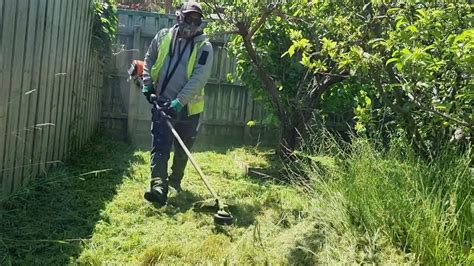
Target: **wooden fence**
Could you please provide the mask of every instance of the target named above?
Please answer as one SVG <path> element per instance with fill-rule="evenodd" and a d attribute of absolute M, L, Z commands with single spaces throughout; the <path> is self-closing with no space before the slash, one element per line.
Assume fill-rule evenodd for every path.
<path fill-rule="evenodd" d="M 77 151 L 97 129 L 100 120 L 102 76 L 97 55 L 91 45 L 91 40 L 93 16 L 91 6 L 93 0 L 0 0 L 0 126 L 0 199 L 17 190 L 28 183 L 38 175 L 46 173 L 48 166 L 59 162 L 73 151 Z"/>
<path fill-rule="evenodd" d="M 137 11 L 119 10 L 118 47 L 111 65 L 115 67 L 109 80 L 111 85 L 104 96 L 102 120 L 104 129 L 108 130 L 111 134 L 128 132 L 128 137 L 133 143 L 143 147 L 150 147 L 150 107 L 139 90 L 127 82 L 127 70 L 133 59 L 143 60 L 145 54 L 152 39 L 160 29 L 173 26 L 176 22 L 176 16 L 172 15 Z M 205 89 L 205 110 L 201 117 L 200 130 L 200 138 L 214 139 L 217 137 L 225 139 L 247 139 L 264 134 L 269 138 L 277 136 L 279 132 L 270 131 L 265 127 L 258 126 L 250 128 L 245 125 L 251 120 L 261 124 L 265 116 L 261 105 L 251 98 L 247 89 L 239 84 L 230 84 L 227 80 L 227 74 L 236 72 L 234 59 L 229 57 L 225 49 L 223 40 L 217 39 L 211 39 L 214 49 L 214 59 L 212 75 Z"/>

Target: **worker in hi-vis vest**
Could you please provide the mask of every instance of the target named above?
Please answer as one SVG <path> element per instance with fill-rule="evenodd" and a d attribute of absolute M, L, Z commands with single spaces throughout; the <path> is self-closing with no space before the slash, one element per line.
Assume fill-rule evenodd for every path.
<path fill-rule="evenodd" d="M 173 124 L 187 147 L 191 148 L 196 138 L 200 114 L 204 108 L 204 87 L 211 74 L 213 58 L 213 48 L 206 35 L 204 35 L 201 27 L 203 16 L 201 6 L 196 2 L 188 1 L 176 12 L 178 24 L 169 29 L 161 29 L 152 41 L 145 56 L 143 78 L 143 92 L 149 103 L 162 102 L 167 102 L 168 114 L 173 117 Z M 173 187 L 176 191 L 181 192 L 181 183 L 188 158 L 178 142 L 174 146 L 174 156 L 171 175 L 168 175 L 168 162 L 173 141 L 173 136 L 164 119 L 153 104 L 152 111 L 152 124 L 151 129 L 153 144 L 151 155 L 151 176 L 150 189 L 146 191 L 144 196 L 146 200 L 163 206 L 167 203 L 168 186 Z"/>

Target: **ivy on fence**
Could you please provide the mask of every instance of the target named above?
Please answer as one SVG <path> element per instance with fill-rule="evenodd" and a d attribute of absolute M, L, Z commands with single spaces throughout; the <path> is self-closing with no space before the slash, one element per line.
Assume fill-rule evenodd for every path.
<path fill-rule="evenodd" d="M 94 10 L 93 33 L 92 42 L 94 48 L 98 53 L 102 62 L 103 63 L 107 61 L 110 57 L 113 45 L 114 45 L 116 36 L 116 32 L 118 24 L 118 19 L 116 5 L 115 0 L 105 0 L 101 1 L 95 1 L 93 6 Z"/>

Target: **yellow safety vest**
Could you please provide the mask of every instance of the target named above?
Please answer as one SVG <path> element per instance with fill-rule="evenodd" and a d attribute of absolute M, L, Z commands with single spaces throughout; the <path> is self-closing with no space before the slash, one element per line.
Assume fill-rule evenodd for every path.
<path fill-rule="evenodd" d="M 158 49 L 158 53 L 156 61 L 151 70 L 151 75 L 152 79 L 156 82 L 159 77 L 159 73 L 163 65 L 165 60 L 169 53 L 169 49 L 174 32 L 170 31 L 163 39 Z M 189 116 L 203 112 L 204 108 L 204 86 L 203 88 L 199 88 L 198 93 L 197 92 L 187 104 L 188 112 Z M 205 41 L 201 41 L 194 44 L 193 50 L 188 62 L 186 77 L 188 81 L 191 76 L 196 62 L 197 52 L 205 43 Z"/>

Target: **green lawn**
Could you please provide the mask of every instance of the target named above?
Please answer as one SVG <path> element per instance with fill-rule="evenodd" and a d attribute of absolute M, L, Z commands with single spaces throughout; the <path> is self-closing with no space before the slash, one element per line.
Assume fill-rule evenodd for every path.
<path fill-rule="evenodd" d="M 194 207 L 194 203 L 212 197 L 195 171 L 189 164 L 183 186 L 185 191 L 178 194 L 171 189 L 168 206 L 156 208 L 141 197 L 149 182 L 149 152 L 136 150 L 125 143 L 98 137 L 64 165 L 52 170 L 48 177 L 40 179 L 4 203 L 0 213 L 0 265 L 19 264 L 127 264 L 131 265 L 170 264 L 296 264 L 303 265 L 345 263 L 384 263 L 468 264 L 474 260 L 472 244 L 472 176 L 469 171 L 469 157 L 456 155 L 450 152 L 429 163 L 412 156 L 407 150 L 394 148 L 389 153 L 379 153 L 365 140 L 353 140 L 350 153 L 321 152 L 301 153 L 291 172 L 279 176 L 279 180 L 305 178 L 305 186 L 292 185 L 268 176 L 246 175 L 246 167 L 271 170 L 281 166 L 272 149 L 238 145 L 206 145 L 200 142 L 194 149 L 195 157 L 220 195 L 231 205 L 230 210 L 236 218 L 235 225 L 225 227 L 213 224 L 213 213 Z M 336 147 L 325 140 L 319 147 Z"/>
<path fill-rule="evenodd" d="M 206 263 L 246 263 L 283 262 L 294 260 L 301 250 L 297 241 L 304 238 L 304 232 L 313 228 L 309 218 L 310 199 L 293 187 L 280 185 L 273 182 L 245 177 L 245 166 L 268 167 L 272 150 L 247 147 L 207 147 L 203 145 L 196 147 L 195 157 L 215 188 L 231 205 L 231 210 L 236 219 L 235 225 L 228 227 L 215 226 L 212 219 L 212 212 L 194 208 L 193 203 L 211 197 L 194 169 L 189 164 L 183 186 L 185 191 L 179 194 L 172 190 L 169 199 L 169 205 L 158 209 L 144 201 L 142 195 L 148 184 L 149 172 L 149 152 L 136 150 L 123 143 L 99 138 L 63 166 L 52 171 L 48 178 L 37 180 L 36 184 L 6 202 L 0 222 L 0 264 L 18 263 L 35 264 L 45 264 L 84 263 L 88 264 L 115 263 L 146 264 L 153 263 Z"/>

